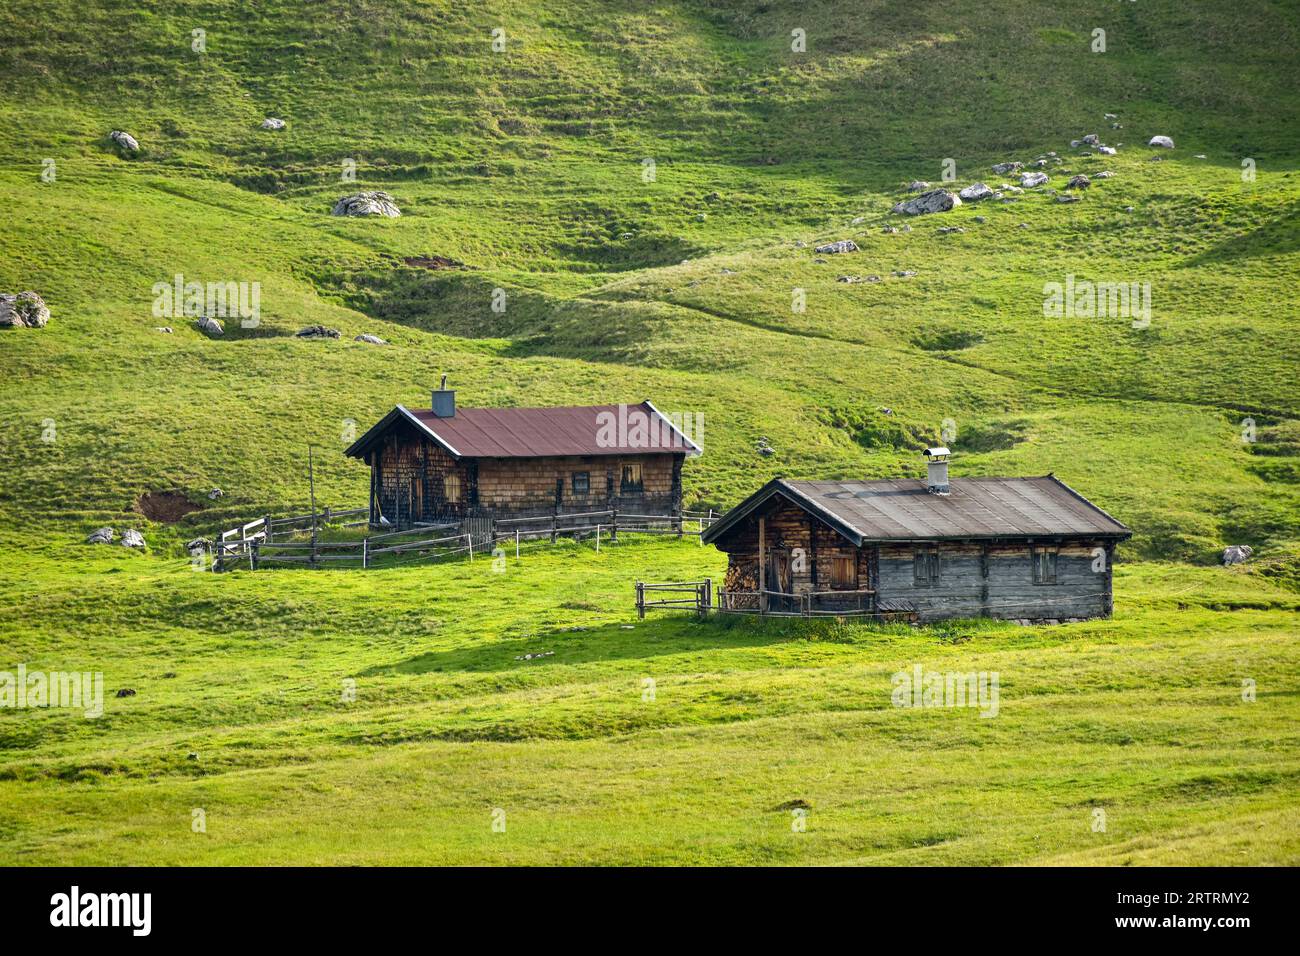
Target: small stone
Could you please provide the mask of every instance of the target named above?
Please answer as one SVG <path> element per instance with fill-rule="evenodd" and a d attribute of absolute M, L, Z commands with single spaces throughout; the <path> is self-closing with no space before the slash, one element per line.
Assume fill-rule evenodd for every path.
<path fill-rule="evenodd" d="M 224 326 L 219 320 L 211 317 L 203 316 L 196 320 L 195 325 L 200 331 L 213 338 L 218 338 L 224 336 Z"/>
<path fill-rule="evenodd" d="M 923 192 L 929 189 L 931 185 L 927 182 L 921 181 L 913 181 L 906 186 L 906 191 L 911 192 Z"/>
<path fill-rule="evenodd" d="M 137 692 L 131 688 L 120 688 L 115 695 L 118 698 L 124 698 L 136 696 Z"/>
<path fill-rule="evenodd" d="M 86 543 L 91 544 L 108 544 L 112 542 L 114 538 L 114 530 L 110 527 L 102 527 L 92 532 L 86 539 Z"/>
<path fill-rule="evenodd" d="M 343 197 L 337 200 L 332 210 L 332 216 L 381 216 L 391 218 L 400 217 L 401 213 L 393 197 L 388 193 L 381 191 L 370 191 Z"/>
<path fill-rule="evenodd" d="M 914 270 L 897 270 L 892 273 L 896 277 L 904 278 L 913 277 L 919 274 Z"/>
<path fill-rule="evenodd" d="M 130 154 L 134 154 L 140 152 L 140 147 L 137 141 L 130 134 L 118 130 L 114 130 L 109 134 L 109 138 L 114 142 L 121 152 Z"/>
<path fill-rule="evenodd" d="M 286 124 L 284 120 L 278 118 L 268 117 L 263 120 L 261 124 L 261 129 L 276 131 L 286 129 Z"/>
<path fill-rule="evenodd" d="M 295 337 L 304 338 L 325 338 L 336 339 L 340 338 L 340 331 L 328 328 L 322 325 L 312 325 L 302 329 L 295 333 Z"/>
<path fill-rule="evenodd" d="M 853 240 L 841 240 L 815 247 L 815 252 L 821 254 L 834 254 L 854 252 L 858 251 L 858 247 Z"/>
<path fill-rule="evenodd" d="M 146 546 L 145 540 L 142 534 L 136 529 L 128 529 L 123 532 L 121 543 L 122 547 L 135 548 L 142 548 Z"/>
<path fill-rule="evenodd" d="M 1100 141 L 1098 134 L 1086 134 L 1082 139 L 1082 143 L 1088 145 L 1099 145 Z"/>
<path fill-rule="evenodd" d="M 1021 187 L 1026 188 L 1035 188 L 1048 182 L 1049 178 L 1046 173 L 1036 172 L 1025 173 L 1021 176 L 1020 183 Z"/>
<path fill-rule="evenodd" d="M 1115 175 L 1113 171 L 1106 170 L 1094 174 L 1093 179 L 1106 179 L 1111 178 Z"/>
<path fill-rule="evenodd" d="M 1079 174 L 1072 177 L 1066 184 L 1066 189 L 1085 189 L 1090 187 L 1091 181 L 1087 175 L 1083 174 Z"/>
<path fill-rule="evenodd" d="M 966 230 L 962 227 L 956 226 L 949 226 L 945 227 L 941 227 L 937 231 L 938 234 L 942 235 L 954 233 L 962 233 Z"/>
<path fill-rule="evenodd" d="M 1174 141 L 1170 137 L 1163 135 L 1155 135 L 1150 140 L 1147 146 L 1169 149 L 1175 149 Z"/>
<path fill-rule="evenodd" d="M 1115 155 L 1118 151 L 1114 148 L 1109 146 L 1098 146 L 1097 152 L 1104 155 Z"/>
<path fill-rule="evenodd" d="M 1077 195 L 1071 194 L 1063 194 L 1056 195 L 1055 201 L 1058 203 L 1073 203 L 1080 202 L 1081 198 Z"/>
<path fill-rule="evenodd" d="M 981 181 L 961 189 L 958 195 L 963 202 L 970 202 L 979 201 L 990 198 L 994 196 L 994 191 Z"/>
<path fill-rule="evenodd" d="M 355 336 L 354 341 L 377 345 L 387 345 L 388 343 L 380 337 L 372 334 L 367 333 Z"/>
<path fill-rule="evenodd" d="M 887 225 L 881 229 L 883 234 L 897 234 L 898 230 L 897 228 L 891 225 Z"/>
<path fill-rule="evenodd" d="M 993 171 L 1001 175 L 1005 175 L 1009 173 L 1018 171 L 1023 168 L 1023 163 L 1013 161 L 1011 162 L 1005 162 L 996 164 L 991 167 Z"/>
<path fill-rule="evenodd" d="M 935 189 L 923 193 L 914 199 L 898 203 L 893 207 L 892 212 L 908 215 L 922 215 L 948 211 L 962 204 L 961 198 L 956 194 L 944 189 Z"/>
<path fill-rule="evenodd" d="M 215 500 L 224 496 L 223 490 L 219 488 L 213 488 L 208 494 L 209 500 Z"/>
<path fill-rule="evenodd" d="M 0 328 L 44 328 L 49 321 L 50 311 L 41 296 L 33 291 L 26 291 L 15 294 L 0 294 Z"/>
<path fill-rule="evenodd" d="M 1230 546 L 1224 549 L 1222 556 L 1222 561 L 1225 566 L 1236 564 L 1243 563 L 1252 555 L 1253 549 L 1249 546 L 1241 545 L 1239 546 Z"/>
<path fill-rule="evenodd" d="M 155 327 L 155 331 L 162 333 L 169 334 L 173 334 L 174 330 L 170 327 Z"/>
<path fill-rule="evenodd" d="M 837 277 L 837 282 L 846 283 L 857 283 L 862 281 L 861 277 L 856 275 L 842 275 Z"/>

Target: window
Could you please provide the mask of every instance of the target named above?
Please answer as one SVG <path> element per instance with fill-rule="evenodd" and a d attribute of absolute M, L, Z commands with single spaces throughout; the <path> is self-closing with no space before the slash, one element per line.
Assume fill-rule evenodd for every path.
<path fill-rule="evenodd" d="M 1033 584 L 1057 584 L 1057 550 L 1053 548 L 1031 548 L 1031 560 L 1033 579 Z"/>
<path fill-rule="evenodd" d="M 635 463 L 622 465 L 620 494 L 638 494 L 643 491 L 642 470 L 641 464 Z"/>
<path fill-rule="evenodd" d="M 852 556 L 834 556 L 832 560 L 831 575 L 831 587 L 837 589 L 855 589 L 857 584 L 856 577 L 856 562 Z"/>
<path fill-rule="evenodd" d="M 939 554 L 937 550 L 917 550 L 914 556 L 914 586 L 919 587 L 932 587 L 937 586 L 939 579 Z"/>
<path fill-rule="evenodd" d="M 572 490 L 575 495 L 587 495 L 590 491 L 590 477 L 589 472 L 574 472 L 572 475 Z"/>
<path fill-rule="evenodd" d="M 443 483 L 444 497 L 447 502 L 459 502 L 461 493 L 461 483 L 459 475 L 451 473 L 444 476 Z"/>

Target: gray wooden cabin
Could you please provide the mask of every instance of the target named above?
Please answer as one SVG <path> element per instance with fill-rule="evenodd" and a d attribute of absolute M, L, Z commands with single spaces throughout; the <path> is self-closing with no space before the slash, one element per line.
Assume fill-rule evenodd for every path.
<path fill-rule="evenodd" d="M 1113 608 L 1112 577 L 1115 544 L 1132 536 L 1130 530 L 1055 477 L 947 479 L 948 449 L 931 449 L 928 479 L 864 481 L 771 481 L 711 526 L 702 538 L 728 554 L 729 564 L 720 605 L 740 610 L 878 614 L 925 621 L 959 617 L 987 617 L 1031 621 L 1059 621 L 1111 616 Z"/>

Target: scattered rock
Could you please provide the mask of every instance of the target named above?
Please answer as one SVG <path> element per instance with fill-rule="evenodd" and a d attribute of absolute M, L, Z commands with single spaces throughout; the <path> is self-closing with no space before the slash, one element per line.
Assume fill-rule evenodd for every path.
<path fill-rule="evenodd" d="M 216 500 L 224 496 L 223 490 L 219 488 L 214 488 L 208 493 L 207 497 L 211 500 Z"/>
<path fill-rule="evenodd" d="M 894 413 L 892 407 L 879 407 L 878 410 L 883 414 L 887 416 L 892 416 Z"/>
<path fill-rule="evenodd" d="M 0 328 L 45 328 L 50 317 L 50 312 L 41 296 L 33 291 L 25 291 L 15 294 L 0 294 Z"/>
<path fill-rule="evenodd" d="M 1111 178 L 1115 175 L 1113 171 L 1106 170 L 1094 174 L 1093 179 L 1106 179 Z"/>
<path fill-rule="evenodd" d="M 1175 149 L 1174 141 L 1169 137 L 1162 135 L 1155 135 L 1150 140 L 1147 146 L 1169 149 Z"/>
<path fill-rule="evenodd" d="M 1017 223 L 1017 229 L 1026 229 L 1030 228 L 1029 224 L 1025 222 Z"/>
<path fill-rule="evenodd" d="M 1104 119 L 1109 120 L 1114 120 L 1118 119 L 1118 115 L 1110 113 L 1104 113 Z"/>
<path fill-rule="evenodd" d="M 815 247 L 815 252 L 821 254 L 829 254 L 846 253 L 858 251 L 858 247 L 854 241 L 845 239 Z"/>
<path fill-rule="evenodd" d="M 1224 549 L 1222 556 L 1222 561 L 1225 566 L 1236 564 L 1243 563 L 1253 554 L 1253 549 L 1249 546 L 1242 545 L 1240 546 L 1230 546 Z"/>
<path fill-rule="evenodd" d="M 169 334 L 173 334 L 173 329 L 170 327 L 155 327 L 155 331 L 159 331 L 161 333 Z"/>
<path fill-rule="evenodd" d="M 1057 203 L 1073 203 L 1081 201 L 1081 199 L 1078 195 L 1061 193 L 1054 198 Z"/>
<path fill-rule="evenodd" d="M 695 219 L 700 222 L 707 220 L 707 213 L 701 212 L 696 215 Z"/>
<path fill-rule="evenodd" d="M 805 248 L 807 244 L 804 240 L 795 240 L 794 244 L 793 244 L 795 248 Z"/>
<path fill-rule="evenodd" d="M 319 338 L 340 339 L 340 331 L 328 328 L 322 325 L 312 325 L 302 329 L 295 333 L 295 337 L 304 338 Z"/>
<path fill-rule="evenodd" d="M 1130 213 L 1134 212 L 1135 211 L 1135 207 L 1131 206 L 1127 206 L 1126 208 L 1125 206 L 1125 212 Z"/>
<path fill-rule="evenodd" d="M 860 216 L 852 219 L 851 221 L 851 225 L 858 225 L 865 221 L 865 217 Z"/>
<path fill-rule="evenodd" d="M 195 323 L 196 327 L 202 332 L 213 338 L 218 338 L 224 335 L 224 326 L 220 321 L 214 318 L 204 316 L 197 319 Z"/>
<path fill-rule="evenodd" d="M 136 529 L 128 529 L 123 532 L 122 536 L 121 545 L 130 548 L 142 548 L 146 546 L 145 540 L 142 534 Z"/>
<path fill-rule="evenodd" d="M 1025 173 L 1021 176 L 1020 183 L 1021 187 L 1026 188 L 1035 188 L 1048 182 L 1049 178 L 1047 174 L 1039 172 L 1032 172 L 1030 173 Z"/>
<path fill-rule="evenodd" d="M 887 225 L 881 229 L 883 234 L 898 234 L 898 229 L 891 225 Z"/>
<path fill-rule="evenodd" d="M 118 698 L 124 698 L 136 696 L 137 692 L 131 688 L 120 688 L 115 695 Z"/>
<path fill-rule="evenodd" d="M 921 215 L 941 212 L 950 210 L 955 207 L 961 205 L 962 201 L 956 194 L 944 189 L 935 189 L 923 193 L 914 199 L 899 203 L 893 207 L 893 212 L 909 215 Z"/>
<path fill-rule="evenodd" d="M 813 261 L 814 264 L 826 264 L 827 260 L 820 258 L 815 258 Z"/>
<path fill-rule="evenodd" d="M 904 278 L 916 276 L 918 273 L 914 270 L 897 270 L 892 273 L 896 277 Z"/>
<path fill-rule="evenodd" d="M 856 275 L 842 275 L 837 277 L 837 282 L 846 283 L 858 283 L 862 281 L 861 277 Z"/>
<path fill-rule="evenodd" d="M 756 443 L 756 450 L 760 455 L 769 456 L 775 453 L 775 449 L 770 446 L 768 440 L 765 436 L 761 436 Z"/>
<path fill-rule="evenodd" d="M 1104 155 L 1116 155 L 1117 152 L 1115 148 L 1108 146 L 1098 146 L 1097 152 Z"/>
<path fill-rule="evenodd" d="M 1024 165 L 1020 162 L 1011 161 L 1013 162 L 1005 162 L 996 164 L 991 167 L 994 172 L 1003 175 L 1021 170 Z"/>
<path fill-rule="evenodd" d="M 630 232 L 624 232 L 619 235 L 619 240 L 629 240 L 634 238 L 634 234 Z"/>
<path fill-rule="evenodd" d="M 115 144 L 122 153 L 134 154 L 140 152 L 140 147 L 137 141 L 130 134 L 117 130 L 113 130 L 108 136 Z"/>
<path fill-rule="evenodd" d="M 1038 168 L 1044 168 L 1048 166 L 1048 162 L 1045 158 L 1043 159 L 1039 159 L 1034 162 L 1033 165 Z"/>
<path fill-rule="evenodd" d="M 1091 181 L 1087 175 L 1083 174 L 1079 174 L 1072 177 L 1067 183 L 1065 188 L 1070 189 L 1085 189 L 1090 187 Z"/>
<path fill-rule="evenodd" d="M 359 334 L 354 337 L 354 341 L 377 345 L 387 345 L 388 343 L 380 337 L 372 334 Z"/>
<path fill-rule="evenodd" d="M 1201 159 L 1206 159 L 1208 158 L 1206 154 L 1195 154 L 1194 158 Z"/>
<path fill-rule="evenodd" d="M 955 226 L 950 226 L 946 227 L 942 227 L 937 230 L 938 234 L 942 235 L 954 233 L 962 233 L 966 231 L 963 227 Z"/>
<path fill-rule="evenodd" d="M 967 202 L 979 201 L 993 197 L 996 193 L 983 182 L 977 182 L 960 190 L 959 197 L 962 201 Z"/>
<path fill-rule="evenodd" d="M 112 542 L 115 536 L 114 531 L 111 527 L 101 527 L 90 534 L 86 539 L 86 543 L 91 544 L 108 544 Z"/>
<path fill-rule="evenodd" d="M 1082 143 L 1088 145 L 1100 145 L 1100 140 L 1098 134 L 1086 134 L 1082 139 Z"/>
<path fill-rule="evenodd" d="M 516 656 L 514 660 L 530 660 L 543 658 L 553 656 L 555 652 L 553 651 L 548 651 L 546 652 L 542 652 L 527 654 L 520 656 Z"/>
<path fill-rule="evenodd" d="M 189 752 L 187 755 L 187 759 L 196 761 L 199 759 L 199 755 L 195 752 Z"/>
<path fill-rule="evenodd" d="M 261 129 L 276 131 L 286 129 L 286 124 L 284 120 L 277 118 L 268 117 L 263 120 L 261 124 Z"/>
<path fill-rule="evenodd" d="M 913 181 L 905 188 L 909 192 L 923 192 L 929 189 L 931 185 L 927 182 L 919 181 Z"/>
<path fill-rule="evenodd" d="M 978 224 L 983 224 L 987 221 L 985 216 L 979 215 L 981 216 L 975 216 L 973 221 Z"/>
<path fill-rule="evenodd" d="M 331 211 L 333 216 L 382 216 L 392 218 L 400 217 L 401 213 L 392 196 L 384 191 L 370 191 L 339 198 Z"/>

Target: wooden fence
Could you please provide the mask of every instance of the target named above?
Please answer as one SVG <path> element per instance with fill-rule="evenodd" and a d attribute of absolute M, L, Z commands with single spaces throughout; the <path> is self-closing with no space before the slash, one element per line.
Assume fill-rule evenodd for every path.
<path fill-rule="evenodd" d="M 793 594 L 773 591 L 717 591 L 715 606 L 710 579 L 699 582 L 675 582 L 659 584 L 636 581 L 636 609 L 640 618 L 644 619 L 646 608 L 671 608 L 691 610 L 704 616 L 710 612 L 779 617 L 809 617 L 824 616 L 849 617 L 875 617 L 883 615 L 875 609 L 874 590 L 844 590 L 805 592 Z M 660 593 L 694 596 L 647 600 L 647 592 L 653 597 Z"/>
<path fill-rule="evenodd" d="M 619 534 L 666 534 L 678 537 L 699 536 L 718 516 L 713 511 L 663 515 L 644 515 L 610 510 L 568 514 L 564 513 L 501 519 L 479 516 L 444 523 L 416 523 L 412 528 L 370 535 L 358 541 L 334 542 L 316 540 L 316 531 L 338 519 L 369 515 L 366 508 L 339 510 L 325 509 L 315 515 L 303 515 L 274 519 L 268 515 L 222 533 L 214 544 L 213 571 L 220 571 L 247 565 L 251 570 L 269 564 L 303 565 L 318 567 L 348 563 L 364 568 L 372 567 L 376 558 L 405 556 L 412 561 L 466 555 L 471 559 L 488 551 L 514 540 L 517 557 L 521 542 L 548 537 L 553 544 L 561 535 L 593 535 L 598 552 L 603 538 L 615 542 Z M 343 523 L 353 527 L 366 524 L 366 519 Z M 311 533 L 312 541 L 300 540 L 303 533 Z M 297 540 L 275 540 L 297 536 Z"/>

